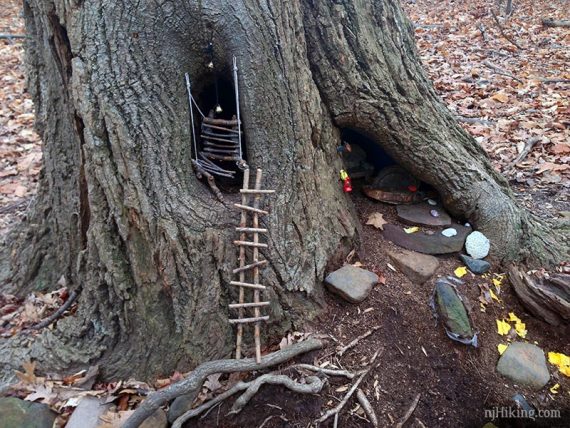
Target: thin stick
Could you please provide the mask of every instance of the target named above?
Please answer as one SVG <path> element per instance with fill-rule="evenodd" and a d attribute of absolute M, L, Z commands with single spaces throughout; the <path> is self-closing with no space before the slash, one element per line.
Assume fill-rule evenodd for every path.
<path fill-rule="evenodd" d="M 404 416 L 403 416 L 401 420 L 397 423 L 396 428 L 402 428 L 403 426 L 411 416 L 415 410 L 417 406 L 421 396 L 422 395 L 418 393 L 415 398 L 411 405 Z"/>
<path fill-rule="evenodd" d="M 523 81 L 505 70 L 493 64 L 488 61 L 483 61 L 482 64 L 488 68 L 492 70 L 497 74 L 505 76 L 510 78 L 520 83 L 524 83 Z"/>
<path fill-rule="evenodd" d="M 375 428 L 379 426 L 378 420 L 374 410 L 370 402 L 360 387 L 357 391 L 357 398 L 361 406 L 370 420 L 372 424 Z"/>
<path fill-rule="evenodd" d="M 260 324 L 256 323 L 254 327 L 254 333 L 256 353 L 256 361 L 261 363 L 261 352 L 260 329 Z M 259 252 L 258 248 L 259 242 L 259 232 L 253 232 L 253 241 L 256 245 L 253 249 L 253 259 L 254 263 L 259 262 Z M 262 170 L 258 168 L 256 172 L 255 190 L 261 190 Z M 253 270 L 253 284 L 259 284 L 259 267 L 255 266 Z M 253 228 L 259 228 L 259 214 L 254 211 L 252 224 Z M 255 209 L 259 209 L 260 199 L 260 194 L 255 194 L 253 206 Z M 260 303 L 260 292 L 256 289 L 254 292 L 254 303 Z M 260 318 L 260 311 L 259 307 L 254 307 L 254 314 L 256 318 Z"/>
<path fill-rule="evenodd" d="M 241 348 L 243 333 L 243 325 L 239 324 L 237 328 L 236 349 L 236 359 L 241 359 Z M 245 267 L 245 259 L 246 255 L 244 246 L 240 246 L 239 257 L 240 268 Z M 246 169 L 243 174 L 243 188 L 247 189 L 249 185 L 249 169 Z M 245 227 L 247 224 L 247 212 L 242 209 L 240 221 L 240 227 Z M 239 303 L 243 305 L 245 296 L 245 290 L 243 286 L 240 286 L 239 295 Z M 240 271 L 239 280 L 240 284 L 245 282 L 245 271 Z M 243 193 L 241 201 L 243 205 L 247 205 L 248 195 Z M 240 307 L 238 314 L 239 318 L 243 318 L 244 310 Z M 240 233 L 240 240 L 246 240 L 246 234 L 244 233 Z"/>
<path fill-rule="evenodd" d="M 257 306 L 261 307 L 264 306 L 269 306 L 270 302 L 268 301 L 264 301 L 266 302 L 252 303 L 245 303 L 229 304 L 229 308 L 231 309 L 242 308 L 249 308 Z"/>
<path fill-rule="evenodd" d="M 251 233 L 255 232 L 260 233 L 267 233 L 268 231 L 268 229 L 262 228 L 258 228 L 242 227 L 238 227 L 237 226 L 236 231 L 241 232 Z"/>
<path fill-rule="evenodd" d="M 313 371 L 327 375 L 334 376 L 341 376 L 346 377 L 349 379 L 353 379 L 356 375 L 353 373 L 346 370 L 341 370 L 329 369 L 316 366 L 308 364 L 298 364 L 288 367 L 288 369 L 304 369 Z"/>
<path fill-rule="evenodd" d="M 254 233 L 254 240 L 253 242 L 249 241 L 234 241 L 234 244 L 240 246 L 244 246 L 253 247 L 254 249 L 259 248 L 267 248 L 268 246 L 269 245 L 263 243 L 255 242 L 255 238 L 257 237 L 258 239 L 258 233 Z M 258 214 L 253 214 L 256 215 Z"/>
<path fill-rule="evenodd" d="M 339 349 L 338 352 L 339 356 L 341 356 L 348 350 L 352 348 L 358 344 L 361 340 L 366 338 L 372 334 L 377 330 L 381 327 L 380 326 L 376 326 L 359 336 L 352 341 L 347 345 Z"/>
<path fill-rule="evenodd" d="M 74 303 L 78 296 L 78 292 L 74 290 L 71 293 L 68 298 L 57 311 L 42 321 L 29 328 L 32 330 L 38 330 L 48 326 L 64 314 L 65 311 Z"/>
<path fill-rule="evenodd" d="M 264 290 L 266 289 L 266 287 L 260 284 L 253 284 L 244 282 L 236 281 L 231 281 L 230 284 L 231 285 L 242 287 L 255 289 Z"/>
<path fill-rule="evenodd" d="M 494 20 L 498 27 L 502 36 L 509 42 L 519 49 L 523 50 L 525 49 L 521 46 L 514 40 L 505 33 L 504 29 L 500 23 L 500 22 L 494 11 L 491 8 L 491 13 L 494 19 Z"/>
<path fill-rule="evenodd" d="M 237 203 L 233 205 L 237 208 L 243 209 L 249 211 L 260 214 L 264 214 L 265 215 L 269 214 L 268 212 L 257 208 L 246 206 L 248 205 L 238 204 Z"/>
<path fill-rule="evenodd" d="M 267 260 L 260 260 L 262 261 L 255 262 L 244 266 L 240 266 L 240 267 L 233 270 L 234 275 L 235 274 L 241 272 L 242 272 L 266 265 L 267 264 Z M 246 247 L 240 246 L 240 248 L 244 248 Z"/>
<path fill-rule="evenodd" d="M 261 321 L 265 321 L 269 320 L 269 316 L 258 316 L 250 318 L 233 319 L 229 319 L 229 323 L 232 324 L 256 323 L 256 325 L 260 325 L 258 323 Z M 255 312 L 259 313 L 259 309 L 257 308 L 256 307 Z"/>
<path fill-rule="evenodd" d="M 509 172 L 519 163 L 525 159 L 527 155 L 531 152 L 535 145 L 543 139 L 539 135 L 531 138 L 526 142 L 524 147 L 520 154 L 513 160 L 507 168 L 505 172 Z"/>
<path fill-rule="evenodd" d="M 275 193 L 275 190 L 257 189 L 242 189 L 241 188 L 240 193 L 259 194 L 271 194 Z"/>
<path fill-rule="evenodd" d="M 347 403 L 350 398 L 354 393 L 360 384 L 373 367 L 375 366 L 374 363 L 379 354 L 384 351 L 382 349 L 375 352 L 371 360 L 369 366 L 365 370 L 361 371 L 359 377 L 355 383 L 351 387 L 341 402 L 334 408 L 329 410 L 319 418 L 316 422 L 321 423 L 325 421 L 332 416 L 339 414 L 344 407 Z"/>

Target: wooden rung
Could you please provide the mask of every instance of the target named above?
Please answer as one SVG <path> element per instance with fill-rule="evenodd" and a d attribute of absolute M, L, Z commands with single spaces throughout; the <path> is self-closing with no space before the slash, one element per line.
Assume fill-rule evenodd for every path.
<path fill-rule="evenodd" d="M 253 233 L 267 233 L 268 231 L 269 230 L 264 228 L 260 228 L 240 227 L 236 227 L 236 231 L 238 232 Z"/>
<path fill-rule="evenodd" d="M 268 248 L 268 246 L 267 244 L 251 242 L 249 241 L 241 241 L 238 240 L 234 241 L 234 244 L 240 246 L 246 246 L 260 248 Z"/>
<path fill-rule="evenodd" d="M 229 304 L 229 308 L 231 309 L 242 308 L 261 307 L 270 305 L 270 301 L 265 301 L 267 302 L 249 303 L 243 303 Z"/>
<path fill-rule="evenodd" d="M 230 324 L 255 323 L 254 322 L 266 321 L 269 320 L 269 316 L 263 316 L 259 317 L 246 318 L 238 319 L 229 319 Z"/>
<path fill-rule="evenodd" d="M 260 209 L 251 207 L 246 205 L 238 204 L 234 204 L 235 207 L 260 214 L 265 214 L 265 215 L 269 214 L 268 212 Z"/>
<path fill-rule="evenodd" d="M 239 161 L 242 159 L 238 156 L 223 156 L 210 153 L 203 153 L 204 156 L 212 159 L 226 161 Z"/>
<path fill-rule="evenodd" d="M 252 269 L 256 267 L 265 266 L 263 265 L 267 264 L 267 260 L 263 260 L 261 261 L 255 262 L 251 264 L 240 267 L 233 270 L 234 275 L 235 274 L 244 271 Z"/>
<path fill-rule="evenodd" d="M 275 193 L 275 190 L 268 190 L 244 189 L 240 189 L 240 193 L 249 194 L 271 194 Z"/>
<path fill-rule="evenodd" d="M 203 123 L 202 126 L 202 128 L 206 128 L 205 127 L 214 129 L 228 132 L 237 134 L 241 133 L 241 131 L 230 129 L 214 125 Z"/>
<path fill-rule="evenodd" d="M 230 143 L 235 143 L 235 146 L 239 146 L 239 142 L 237 139 L 235 140 L 230 139 L 226 138 L 213 137 L 202 133 L 201 136 L 202 139 L 211 140 L 221 142 Z"/>
<path fill-rule="evenodd" d="M 207 117 L 203 117 L 203 122 L 205 123 L 218 125 L 227 126 L 237 126 L 238 124 L 238 120 L 236 119 L 228 120 L 222 119 L 218 119 Z"/>
<path fill-rule="evenodd" d="M 266 288 L 266 286 L 259 284 L 254 284 L 237 281 L 230 281 L 230 285 L 240 286 L 241 287 L 255 289 L 261 290 L 265 290 Z"/>

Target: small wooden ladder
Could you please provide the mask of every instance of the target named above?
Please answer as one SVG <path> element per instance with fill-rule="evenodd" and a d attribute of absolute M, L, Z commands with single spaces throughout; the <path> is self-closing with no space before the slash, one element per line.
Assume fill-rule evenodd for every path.
<path fill-rule="evenodd" d="M 233 274 L 239 274 L 239 280 L 230 282 L 231 285 L 239 287 L 239 302 L 228 305 L 230 309 L 238 309 L 238 318 L 228 320 L 232 324 L 237 324 L 236 359 L 241 359 L 242 349 L 243 326 L 247 323 L 254 323 L 254 333 L 256 357 L 257 363 L 261 361 L 260 322 L 269 320 L 269 316 L 261 316 L 261 308 L 271 305 L 269 301 L 260 301 L 260 292 L 267 288 L 259 282 L 259 272 L 261 268 L 267 265 L 267 260 L 260 260 L 259 248 L 268 248 L 267 244 L 259 242 L 259 234 L 268 233 L 267 229 L 259 227 L 259 216 L 269 214 L 264 210 L 260 209 L 261 196 L 265 194 L 274 194 L 274 190 L 261 190 L 262 169 L 257 169 L 254 189 L 249 189 L 249 169 L 245 169 L 243 176 L 243 186 L 240 192 L 242 197 L 241 204 L 234 204 L 235 207 L 241 210 L 240 224 L 235 230 L 240 233 L 239 240 L 233 241 L 239 248 L 239 267 L 233 270 Z M 245 302 L 246 293 L 248 289 L 253 291 L 253 302 Z M 253 316 L 246 316 L 246 309 L 253 309 Z M 253 205 L 248 205 L 250 196 L 253 196 Z M 247 240 L 248 235 L 252 235 L 252 241 Z M 251 226 L 247 225 L 251 214 Z M 248 261 L 248 253 L 252 255 Z M 247 282 L 247 277 L 250 277 L 250 282 Z M 252 248 L 251 252 L 246 250 Z"/>

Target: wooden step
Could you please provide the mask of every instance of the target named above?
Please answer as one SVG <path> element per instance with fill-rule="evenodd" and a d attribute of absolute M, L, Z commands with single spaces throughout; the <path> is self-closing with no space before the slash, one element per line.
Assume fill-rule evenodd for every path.
<path fill-rule="evenodd" d="M 256 267 L 264 266 L 267 264 L 267 260 L 263 260 L 261 261 L 255 262 L 251 264 L 240 267 L 233 270 L 233 274 L 252 269 Z"/>
<path fill-rule="evenodd" d="M 203 117 L 203 122 L 205 123 L 217 125 L 230 126 L 237 126 L 238 124 L 238 120 L 236 119 L 230 120 L 218 119 L 207 117 Z"/>
<path fill-rule="evenodd" d="M 269 300 L 264 302 L 252 303 L 241 303 L 229 304 L 229 308 L 232 309 L 245 308 L 258 307 L 269 306 L 270 304 Z"/>
<path fill-rule="evenodd" d="M 206 127 L 209 128 L 224 131 L 234 134 L 239 134 L 243 132 L 237 130 L 229 129 L 222 127 L 205 123 L 202 124 L 202 129 Z"/>
<path fill-rule="evenodd" d="M 269 320 L 269 316 L 261 316 L 259 317 L 246 318 L 238 319 L 229 319 L 230 324 L 235 324 L 252 323 Z"/>
<path fill-rule="evenodd" d="M 238 240 L 234 241 L 234 244 L 240 246 L 245 246 L 259 248 L 268 248 L 268 246 L 267 244 L 251 242 L 249 241 L 241 241 Z"/>
<path fill-rule="evenodd" d="M 261 228 L 241 227 L 236 227 L 236 231 L 238 232 L 251 233 L 267 233 L 268 231 L 268 229 Z"/>
<path fill-rule="evenodd" d="M 268 190 L 258 189 L 260 190 L 252 189 L 240 189 L 240 193 L 249 194 L 271 194 L 275 193 L 275 190 Z"/>
<path fill-rule="evenodd" d="M 236 281 L 230 281 L 230 285 L 232 285 L 247 288 L 262 290 L 265 290 L 267 287 L 263 285 L 259 284 L 253 284 L 244 282 Z"/>
<path fill-rule="evenodd" d="M 260 214 L 264 214 L 265 215 L 269 214 L 269 212 L 256 208 L 255 208 L 245 205 L 235 203 L 234 206 L 240 209 L 241 209 L 253 212 Z"/>

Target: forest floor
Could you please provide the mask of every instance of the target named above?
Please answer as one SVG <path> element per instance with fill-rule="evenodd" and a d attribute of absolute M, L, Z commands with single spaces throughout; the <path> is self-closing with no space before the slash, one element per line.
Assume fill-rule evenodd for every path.
<path fill-rule="evenodd" d="M 528 342 L 537 344 L 544 350 L 570 354 L 569 329 L 555 328 L 535 318 L 522 307 L 498 268 L 485 278 L 467 273 L 460 288 L 479 336 L 478 349 L 451 341 L 435 318 L 430 306 L 435 278 L 451 275 L 461 264 L 455 256 L 439 256 L 440 265 L 434 277 L 423 285 L 414 284 L 404 275 L 392 269 L 385 250 L 397 248 L 383 238 L 381 230 L 365 225 L 369 215 L 379 211 L 391 224 L 398 224 L 394 206 L 374 202 L 361 195 L 357 185 L 352 195 L 363 224 L 362 246 L 355 260 L 383 278 L 365 301 L 357 305 L 345 303 L 335 296 L 325 295 L 327 311 L 291 337 L 295 341 L 309 333 L 325 335 L 345 344 L 374 327 L 379 328 L 341 357 L 328 349 L 302 358 L 315 364 L 355 369 L 369 361 L 373 353 L 382 347 L 378 366 L 364 382 L 362 387 L 372 403 L 382 427 L 394 425 L 420 393 L 420 400 L 407 426 L 426 427 L 482 426 L 487 420 L 483 411 L 498 406 L 514 407 L 513 395 L 520 392 L 536 409 L 555 409 L 570 419 L 570 381 L 550 365 L 551 382 L 539 392 L 516 386 L 494 370 L 499 356 L 497 345 L 508 341 L 497 333 L 496 320 L 505 319 L 512 311 L 526 323 Z M 507 20 L 497 11 L 497 21 L 490 12 L 496 1 L 417 1 L 403 4 L 415 26 L 419 52 L 436 89 L 450 109 L 460 117 L 464 127 L 485 148 L 495 167 L 508 178 L 522 204 L 545 219 L 567 216 L 570 209 L 570 30 L 544 27 L 541 18 L 567 19 L 568 1 L 514 1 L 515 11 Z M 1 39 L 0 48 L 0 239 L 5 239 L 7 231 L 25 216 L 26 209 L 34 197 L 41 168 L 41 140 L 33 129 L 34 117 L 33 106 L 25 88 L 22 39 Z M 211 412 L 206 418 L 187 424 L 198 427 L 260 427 L 273 427 L 306 426 L 343 397 L 346 383 L 334 378 L 322 395 L 299 395 L 277 387 L 265 386 L 237 417 L 225 418 L 232 400 Z M 0 33 L 24 34 L 19 0 L 8 0 L 0 10 Z M 124 382 L 122 388 L 116 385 L 97 386 L 117 397 L 118 408 L 125 413 L 141 399 L 137 395 L 141 387 Z M 353 400 L 340 417 L 340 427 L 367 427 L 366 416 Z M 568 419 L 544 419 L 536 421 L 504 421 L 497 426 L 567 426 Z M 488 304 L 483 312 L 479 304 L 480 288 L 485 283 L 497 292 L 498 299 Z M 20 314 L 28 324 L 39 318 L 37 299 Z M 73 411 L 52 396 L 38 395 L 36 399 L 58 405 L 65 419 Z M 39 297 L 41 304 L 56 307 L 63 291 Z M 176 374 L 149 387 L 165 386 L 180 376 Z M 221 376 L 219 390 L 226 388 L 229 380 Z M 217 391 L 205 390 L 204 398 Z M 116 418 L 107 426 L 119 426 Z M 493 280 L 501 282 L 500 292 Z M 2 335 L 13 334 L 2 328 Z M 23 302 L 2 302 L 15 305 Z"/>

